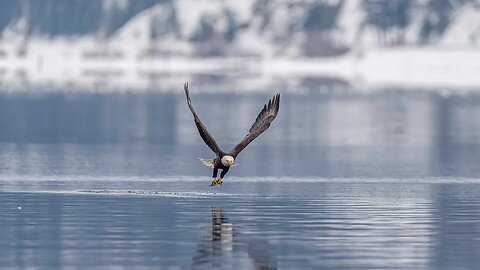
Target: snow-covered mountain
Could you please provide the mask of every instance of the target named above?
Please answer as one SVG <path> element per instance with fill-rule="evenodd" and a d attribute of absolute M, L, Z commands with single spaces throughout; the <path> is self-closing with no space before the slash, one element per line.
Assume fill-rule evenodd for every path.
<path fill-rule="evenodd" d="M 139 57 L 150 57 L 170 55 L 207 56 L 259 56 L 263 57 L 282 56 L 335 56 L 350 51 L 373 47 L 390 47 L 406 45 L 423 45 L 427 44 L 465 46 L 480 46 L 480 1 L 466 0 L 323 0 L 279 0 L 275 1 L 259 0 L 178 0 L 105 0 L 101 1 L 24 0 L 20 1 L 5 1 L 0 4 L 0 30 L 3 43 L 15 43 L 28 50 L 28 41 L 38 39 L 92 39 L 108 48 L 122 49 L 122 53 L 132 53 Z"/>
<path fill-rule="evenodd" d="M 414 87 L 478 87 L 480 83 L 480 0 L 222 0 L 41 0 L 0 1 L 0 86 L 50 85 L 81 85 L 96 88 L 148 88 L 161 83 L 176 89 L 180 80 L 189 79 L 180 74 L 206 74 L 231 72 L 248 76 L 255 74 L 256 78 L 248 80 L 248 85 L 241 87 L 255 90 L 268 86 L 287 76 L 325 76 L 336 80 L 372 85 L 389 86 L 409 83 Z M 288 80 L 296 90 L 300 88 L 303 80 Z"/>

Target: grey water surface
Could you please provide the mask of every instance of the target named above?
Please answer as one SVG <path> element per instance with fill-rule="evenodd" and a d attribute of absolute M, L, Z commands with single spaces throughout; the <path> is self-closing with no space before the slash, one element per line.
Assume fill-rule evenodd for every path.
<path fill-rule="evenodd" d="M 435 91 L 414 91 L 392 90 L 369 93 L 345 92 L 320 93 L 313 90 L 302 94 L 283 94 L 280 114 L 268 131 L 252 143 L 236 160 L 239 165 L 231 169 L 221 187 L 209 188 L 211 170 L 200 163 L 197 158 L 211 158 L 212 154 L 199 137 L 181 92 L 169 94 L 152 92 L 132 93 L 0 93 L 0 269 L 431 269 L 478 269 L 480 262 L 480 94 L 442 95 Z M 255 94 L 198 94 L 192 96 L 197 113 L 225 150 L 230 149 L 245 135 L 261 107 L 270 96 L 263 92 Z"/>

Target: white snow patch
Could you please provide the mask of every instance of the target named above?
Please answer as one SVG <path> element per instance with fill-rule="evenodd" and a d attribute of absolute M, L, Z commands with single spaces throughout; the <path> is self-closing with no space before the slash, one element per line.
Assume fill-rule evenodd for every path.
<path fill-rule="evenodd" d="M 434 88 L 439 90 L 451 88 L 476 88 L 480 87 L 480 51 L 474 48 L 458 50 L 438 47 L 422 48 L 414 47 L 410 48 L 384 49 L 372 50 L 367 53 L 359 60 L 355 66 L 357 76 L 363 80 L 367 87 L 375 87 L 379 88 L 397 86 L 397 87 L 428 88 Z"/>
<path fill-rule="evenodd" d="M 361 1 L 355 0 L 348 0 L 344 2 L 344 3 L 339 15 L 338 26 L 342 32 L 343 42 L 351 46 L 355 46 L 357 42 L 360 38 L 359 34 L 361 33 L 360 30 L 362 23 L 365 19 L 365 15 L 361 6 L 362 5 Z"/>
<path fill-rule="evenodd" d="M 456 14 L 454 19 L 447 29 L 441 41 L 441 44 L 448 45 L 455 45 L 460 46 L 464 44 L 480 45 L 480 4 L 478 7 L 473 4 L 467 4 L 460 9 Z"/>
<path fill-rule="evenodd" d="M 177 18 L 181 27 L 180 31 L 183 37 L 191 37 L 195 32 L 198 28 L 201 18 L 207 15 L 213 15 L 217 14 L 222 13 L 224 7 L 224 3 L 220 4 L 216 1 L 204 0 L 180 0 L 174 2 L 177 12 L 178 18 Z"/>

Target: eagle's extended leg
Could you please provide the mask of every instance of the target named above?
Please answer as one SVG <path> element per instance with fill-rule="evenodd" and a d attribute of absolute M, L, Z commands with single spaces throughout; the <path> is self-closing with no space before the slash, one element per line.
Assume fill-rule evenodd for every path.
<path fill-rule="evenodd" d="M 217 181 L 217 184 L 221 185 L 223 182 L 222 180 L 226 174 L 229 170 L 230 167 L 226 167 L 226 168 L 222 170 L 220 177 Z"/>
<path fill-rule="evenodd" d="M 218 174 L 218 168 L 215 164 L 213 170 L 213 179 L 211 184 L 210 187 L 214 186 L 219 183 L 217 181 L 216 179 Z"/>

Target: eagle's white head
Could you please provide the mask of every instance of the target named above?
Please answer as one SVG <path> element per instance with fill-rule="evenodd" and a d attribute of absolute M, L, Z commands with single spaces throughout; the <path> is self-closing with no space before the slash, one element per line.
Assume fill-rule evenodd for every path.
<path fill-rule="evenodd" d="M 221 161 L 223 165 L 228 167 L 233 165 L 234 161 L 234 158 L 233 157 L 229 155 L 226 155 L 221 158 Z"/>

